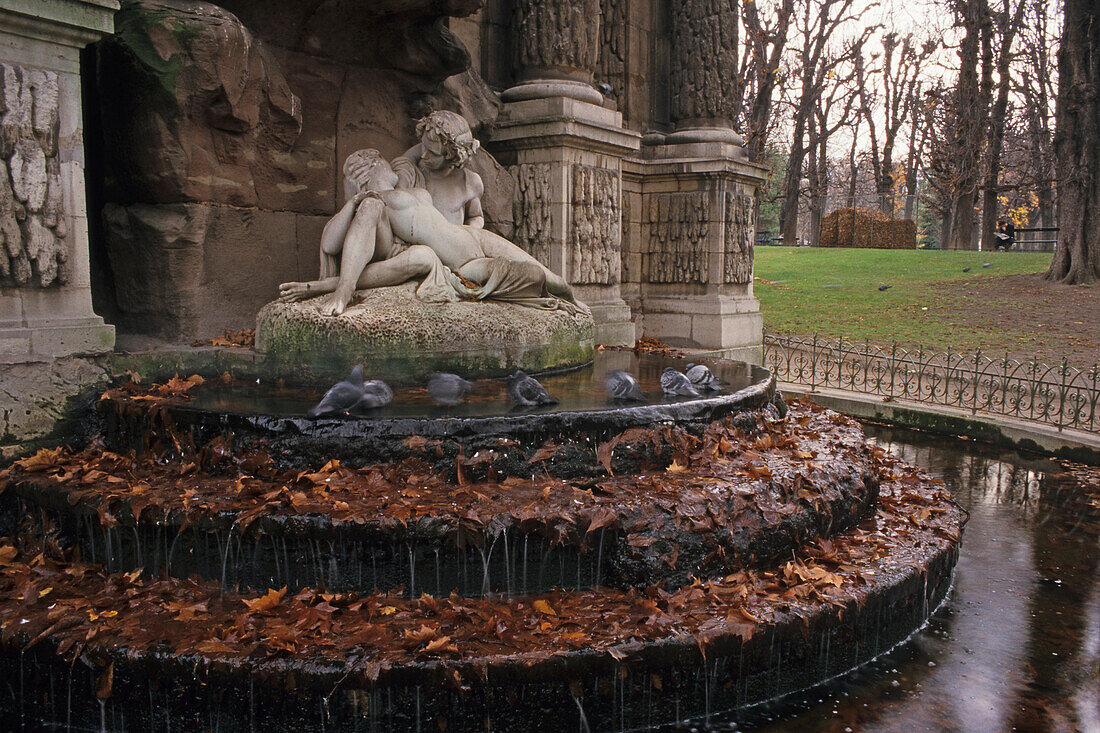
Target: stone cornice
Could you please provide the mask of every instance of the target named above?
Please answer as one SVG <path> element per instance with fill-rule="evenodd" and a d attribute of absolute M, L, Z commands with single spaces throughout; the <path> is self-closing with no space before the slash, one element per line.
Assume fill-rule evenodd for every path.
<path fill-rule="evenodd" d="M 120 8 L 118 0 L 0 0 L 0 31 L 27 37 L 80 48 L 114 32 L 114 14 Z"/>

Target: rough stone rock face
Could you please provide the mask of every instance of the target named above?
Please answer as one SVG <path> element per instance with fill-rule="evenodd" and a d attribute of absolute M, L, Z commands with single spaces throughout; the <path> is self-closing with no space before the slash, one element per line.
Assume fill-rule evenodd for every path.
<path fill-rule="evenodd" d="M 343 202 L 340 162 L 356 149 L 373 146 L 392 159 L 413 145 L 416 119 L 434 108 L 460 111 L 482 137 L 499 112 L 499 99 L 469 67 L 469 54 L 445 24 L 446 17 L 471 14 L 482 0 L 384 0 L 368 3 L 338 0 L 307 4 L 296 0 L 226 0 L 218 5 L 190 0 L 133 0 L 116 16 L 117 35 L 99 45 L 97 73 L 105 148 L 105 253 L 115 286 L 97 284 L 97 298 L 117 304 L 119 328 L 184 341 L 250 325 L 260 307 L 276 295 L 278 282 L 316 277 L 320 227 Z M 470 164 L 487 185 L 483 201 L 488 227 L 508 237 L 512 228 L 512 177 L 489 154 L 480 152 Z M 189 263 L 182 274 L 156 257 Z"/>
<path fill-rule="evenodd" d="M 68 222 L 63 207 L 63 196 L 58 149 L 59 111 L 59 89 L 57 73 L 50 71 L 0 63 L 0 245 L 0 285 L 21 286 L 29 284 L 45 287 L 66 281 L 66 271 Z"/>
<path fill-rule="evenodd" d="M 157 202 L 188 200 L 277 208 L 282 187 L 299 185 L 290 152 L 303 127 L 303 104 L 290 88 L 274 56 L 232 14 L 212 4 L 174 0 L 143 0 L 126 6 L 116 17 L 116 35 L 101 46 L 100 81 L 104 102 L 102 110 L 107 149 L 106 194 L 109 200 Z"/>
<path fill-rule="evenodd" d="M 321 298 L 295 303 L 269 302 L 257 317 L 257 350 L 265 354 L 265 364 L 278 371 L 281 363 L 287 376 L 303 380 L 344 376 L 354 364 L 362 364 L 369 373 L 404 380 L 421 378 L 435 371 L 450 371 L 465 374 L 498 374 L 520 368 L 531 371 L 582 364 L 593 357 L 593 321 L 589 315 L 572 316 L 564 311 L 547 311 L 496 302 L 427 303 L 415 296 L 415 282 L 399 286 L 361 291 L 342 317 L 323 316 L 318 310 Z"/>
<path fill-rule="evenodd" d="M 160 204 L 107 205 L 103 213 L 110 259 L 116 264 L 117 299 L 122 314 L 120 328 L 165 338 L 189 340 L 231 329 L 252 327 L 259 304 L 269 301 L 282 280 L 315 278 L 318 267 L 317 246 L 326 217 L 188 203 Z"/>

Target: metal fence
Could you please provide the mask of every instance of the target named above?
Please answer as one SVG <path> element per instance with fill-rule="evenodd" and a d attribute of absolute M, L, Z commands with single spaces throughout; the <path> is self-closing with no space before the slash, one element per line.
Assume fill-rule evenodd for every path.
<path fill-rule="evenodd" d="M 969 353 L 902 348 L 896 344 L 888 348 L 839 340 L 766 334 L 764 341 L 764 363 L 780 380 L 812 388 L 826 387 L 879 396 L 966 409 L 973 413 L 981 412 L 1007 416 L 1096 433 L 1100 431 L 1100 364 L 1084 371 L 1071 366 L 1064 360 L 1054 367 L 1035 360 L 1021 361 L 1008 358 L 990 358 L 979 350 Z"/>

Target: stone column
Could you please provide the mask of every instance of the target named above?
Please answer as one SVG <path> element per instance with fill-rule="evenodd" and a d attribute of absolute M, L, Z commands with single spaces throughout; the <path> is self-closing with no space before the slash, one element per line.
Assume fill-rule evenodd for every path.
<path fill-rule="evenodd" d="M 120 5 L 114 0 L 0 0 L 0 239 L 4 245 L 0 255 L 0 361 L 15 363 L 76 354 L 100 353 L 114 349 L 114 329 L 93 312 L 91 303 L 79 60 L 81 48 L 113 31 L 113 17 Z"/>
<path fill-rule="evenodd" d="M 596 343 L 633 344 L 635 333 L 630 310 L 621 297 L 622 160 L 640 147 L 640 135 L 622 127 L 622 116 L 591 84 L 600 46 L 600 0 L 517 0 L 513 20 L 518 84 L 502 93 L 504 108 L 496 123 L 489 150 L 516 176 L 517 190 L 514 207 L 515 241 L 572 284 L 580 298 L 591 306 L 597 324 Z"/>
<path fill-rule="evenodd" d="M 672 0 L 672 45 L 670 61 L 670 110 L 673 126 L 671 134 L 647 133 L 640 156 L 627 162 L 626 195 L 631 216 L 627 228 L 630 237 L 624 254 L 630 300 L 639 314 L 640 333 L 680 346 L 721 350 L 726 356 L 758 362 L 762 359 L 762 318 L 751 286 L 757 188 L 763 181 L 767 170 L 746 160 L 740 135 L 732 129 L 732 105 L 735 80 L 730 76 L 738 46 L 735 0 Z"/>

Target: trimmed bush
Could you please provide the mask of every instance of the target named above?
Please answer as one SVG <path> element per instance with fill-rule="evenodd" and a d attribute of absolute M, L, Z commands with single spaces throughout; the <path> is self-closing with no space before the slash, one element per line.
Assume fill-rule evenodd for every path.
<path fill-rule="evenodd" d="M 896 249 L 916 249 L 916 225 L 912 219 L 900 219 L 876 210 L 860 207 L 837 209 L 824 217 L 820 236 L 819 247 L 846 247 Z"/>

